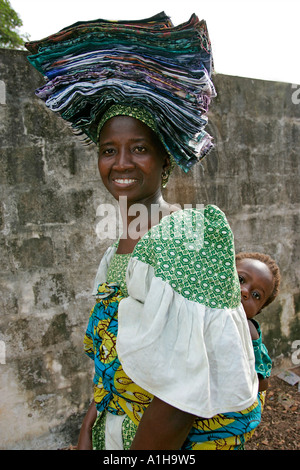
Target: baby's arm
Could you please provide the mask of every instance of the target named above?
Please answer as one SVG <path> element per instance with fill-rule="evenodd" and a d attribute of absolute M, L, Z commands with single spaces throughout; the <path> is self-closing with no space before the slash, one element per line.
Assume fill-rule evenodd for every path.
<path fill-rule="evenodd" d="M 267 378 L 263 378 L 258 375 L 259 383 L 259 390 L 257 391 L 261 392 L 267 390 L 269 385 L 269 379 Z"/>
<path fill-rule="evenodd" d="M 252 340 L 256 340 L 260 337 L 259 336 L 258 332 L 255 326 L 252 322 L 252 321 L 248 319 L 247 322 L 248 320 L 248 324 L 250 332 L 250 333 Z"/>

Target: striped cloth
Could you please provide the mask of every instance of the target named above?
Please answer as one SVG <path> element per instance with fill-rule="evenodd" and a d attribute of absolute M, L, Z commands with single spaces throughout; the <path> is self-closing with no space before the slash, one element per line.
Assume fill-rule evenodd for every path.
<path fill-rule="evenodd" d="M 97 125 L 105 112 L 114 104 L 141 105 L 155 117 L 158 130 L 166 149 L 174 158 L 177 164 L 185 171 L 203 158 L 213 146 L 212 139 L 204 129 L 207 122 L 206 115 L 210 101 L 216 94 L 211 78 L 213 65 L 211 47 L 205 20 L 200 21 L 194 13 L 187 22 L 174 27 L 169 17 L 163 12 L 149 19 L 138 21 L 115 21 L 99 20 L 76 23 L 47 38 L 27 43 L 26 47 L 33 54 L 28 57 L 29 62 L 45 76 L 47 82 L 36 91 L 37 96 L 46 102 L 47 107 L 69 122 L 76 133 L 85 136 L 85 142 L 97 142 Z"/>

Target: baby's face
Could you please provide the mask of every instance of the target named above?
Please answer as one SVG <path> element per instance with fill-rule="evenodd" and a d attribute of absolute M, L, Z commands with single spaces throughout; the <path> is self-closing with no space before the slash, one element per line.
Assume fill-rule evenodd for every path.
<path fill-rule="evenodd" d="M 241 301 L 248 319 L 253 318 L 261 309 L 273 291 L 273 286 L 274 282 L 272 274 L 268 267 L 262 262 L 258 260 L 249 258 L 246 258 L 241 260 L 237 261 L 236 265 L 240 283 L 241 291 Z"/>

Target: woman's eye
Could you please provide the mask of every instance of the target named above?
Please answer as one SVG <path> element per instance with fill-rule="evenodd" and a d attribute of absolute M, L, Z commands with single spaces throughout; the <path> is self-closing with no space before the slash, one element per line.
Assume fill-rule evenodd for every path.
<path fill-rule="evenodd" d="M 239 275 L 238 278 L 239 276 L 239 281 L 241 285 L 244 281 L 244 280 L 243 276 Z"/>
<path fill-rule="evenodd" d="M 143 146 L 136 146 L 134 149 L 135 152 L 140 153 L 144 153 L 146 152 L 146 148 Z"/>
<path fill-rule="evenodd" d="M 114 149 L 112 148 L 105 148 L 107 149 L 103 149 L 101 152 L 101 155 L 104 156 L 109 156 L 113 154 L 114 153 Z"/>

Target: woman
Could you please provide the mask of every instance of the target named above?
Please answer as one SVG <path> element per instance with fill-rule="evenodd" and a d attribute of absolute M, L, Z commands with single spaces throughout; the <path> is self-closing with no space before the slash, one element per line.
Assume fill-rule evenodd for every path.
<path fill-rule="evenodd" d="M 206 120 L 204 114 L 214 90 L 210 77 L 212 59 L 206 26 L 193 15 L 189 22 L 174 28 L 167 17 L 159 15 L 142 23 L 108 24 L 99 20 L 93 24 L 79 23 L 28 48 L 38 53 L 29 60 L 44 71 L 50 81 L 37 92 L 50 108 L 58 112 L 76 128 L 81 130 L 99 146 L 99 170 L 104 185 L 119 202 L 126 200 L 125 210 L 121 207 L 124 235 L 103 255 L 95 281 L 96 304 L 91 313 L 85 339 L 85 352 L 95 361 L 94 398 L 82 426 L 78 449 L 170 449 L 239 448 L 258 424 L 260 417 L 260 404 L 256 398 L 258 385 L 255 371 L 253 350 L 244 312 L 241 305 L 239 283 L 235 267 L 233 236 L 223 213 L 216 207 L 180 210 L 163 200 L 162 191 L 173 165 L 177 164 L 186 171 L 207 154 L 212 145 L 210 136 L 203 130 Z M 106 47 L 113 47 L 109 55 Z"/>
<path fill-rule="evenodd" d="M 162 449 L 197 448 L 197 432 L 204 421 L 200 419 L 197 427 L 197 417 L 207 418 L 223 411 L 237 411 L 239 407 L 243 408 L 245 430 L 250 431 L 249 423 L 257 412 L 256 391 L 248 401 L 248 405 L 256 404 L 248 410 L 244 410 L 246 402 L 232 400 L 232 394 L 240 395 L 246 384 L 252 358 L 249 343 L 245 350 L 240 338 L 247 339 L 243 312 L 240 306 L 239 287 L 234 268 L 234 253 L 231 233 L 225 218 L 217 208 L 209 206 L 203 212 L 195 210 L 177 210 L 164 201 L 161 191 L 162 178 L 169 166 L 169 157 L 153 130 L 138 119 L 138 109 L 133 119 L 131 108 L 115 109 L 115 118 L 112 110 L 100 133 L 99 146 L 99 169 L 104 185 L 117 200 L 126 196 L 128 212 L 123 215 L 124 236 L 104 255 L 96 280 L 101 308 L 114 305 L 116 310 L 109 310 L 108 317 L 97 308 L 92 313 L 85 341 L 86 352 L 96 361 L 95 396 L 99 417 L 94 430 L 94 446 L 105 449 L 104 430 L 113 427 L 112 436 L 106 438 L 108 447 L 121 449 L 125 441 L 130 449 Z M 84 421 L 78 444 L 79 449 L 92 448 L 91 431 L 97 414 L 94 401 Z M 128 229 L 136 216 L 127 216 L 134 204 L 139 204 L 147 209 L 147 217 L 142 222 L 137 235 Z M 165 215 L 157 225 L 152 226 L 153 209 Z M 191 263 L 200 270 L 200 265 L 211 273 L 201 277 L 196 271 L 194 278 Z M 183 278 L 183 283 L 178 282 L 177 274 L 179 269 L 186 276 L 188 260 L 190 280 Z M 239 330 L 239 345 L 233 351 L 231 347 L 235 329 Z M 244 385 L 238 390 L 231 389 L 234 374 L 239 377 L 237 386 Z M 108 289 L 115 286 L 106 282 L 122 285 L 120 290 L 113 290 L 109 302 Z M 204 218 L 207 229 L 201 238 L 201 231 L 195 233 L 195 228 L 203 227 Z M 214 283 L 215 293 L 207 294 L 209 283 Z M 216 369 L 207 379 L 208 370 L 212 363 Z M 200 239 L 205 258 L 202 250 L 192 245 Z M 219 390 L 214 390 L 214 381 L 223 383 Z M 117 327 L 110 322 L 118 323 L 120 334 L 117 340 Z M 188 300 L 203 295 L 203 301 Z M 226 442 L 216 438 L 222 448 Z M 207 394 L 217 395 L 209 401 Z M 227 309 L 236 306 L 228 316 Z M 240 445 L 237 434 L 233 440 Z M 218 331 L 222 324 L 222 338 Z M 162 368 L 155 378 L 157 368 Z M 108 359 L 103 355 L 109 350 Z M 223 364 L 215 364 L 218 358 Z M 173 386 L 179 390 L 174 394 Z M 211 422 L 221 418 L 215 416 Z M 209 304 L 218 308 L 210 309 Z M 223 263 L 228 265 L 225 271 Z"/>
<path fill-rule="evenodd" d="M 131 254 L 138 240 L 135 233 L 130 233 L 129 227 L 135 216 L 127 216 L 133 204 L 141 204 L 147 211 L 148 216 L 139 227 L 139 237 L 151 228 L 151 218 L 155 217 L 153 209 L 157 212 L 172 212 L 173 208 L 164 201 L 161 192 L 161 184 L 163 176 L 169 168 L 170 160 L 159 139 L 150 128 L 140 121 L 134 118 L 126 116 L 118 116 L 109 120 L 102 129 L 99 142 L 99 169 L 104 185 L 117 200 L 122 196 L 127 198 L 127 205 L 128 211 L 123 218 L 124 231 L 128 236 L 122 236 L 118 244 L 116 253 L 122 255 Z M 192 415 L 183 414 L 172 408 L 174 415 L 172 422 L 172 433 L 174 441 L 173 448 L 178 448 L 178 440 L 184 440 L 194 418 Z M 139 439 L 141 439 L 140 445 L 144 448 L 156 448 L 153 439 L 156 434 L 146 422 L 147 435 L 139 438 L 136 434 L 135 445 L 139 445 Z M 157 399 L 151 403 L 151 413 L 158 413 L 161 419 L 163 413 L 170 413 L 170 407 Z M 178 423 L 179 428 L 183 434 L 182 439 L 174 423 L 174 418 Z M 163 449 L 167 445 L 161 437 L 159 442 Z M 79 450 L 82 445 L 82 435 L 78 446 Z M 125 277 L 125 271 L 117 276 Z M 157 429 L 157 419 L 153 422 Z M 95 405 L 92 405 L 93 410 L 95 413 Z"/>

